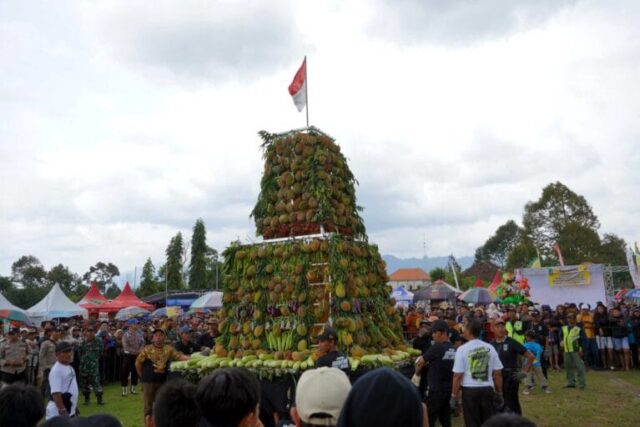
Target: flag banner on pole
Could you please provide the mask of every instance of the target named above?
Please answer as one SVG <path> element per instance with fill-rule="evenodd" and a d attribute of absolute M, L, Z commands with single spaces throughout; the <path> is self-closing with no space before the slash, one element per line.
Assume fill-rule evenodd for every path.
<path fill-rule="evenodd" d="M 640 288 L 640 276 L 637 265 L 636 261 L 637 257 L 629 247 L 627 254 L 627 258 L 629 269 L 630 274 L 635 288 Z"/>
<path fill-rule="evenodd" d="M 539 257 L 534 257 L 534 258 L 530 260 L 527 266 L 527 268 L 541 268 L 541 261 Z"/>
<path fill-rule="evenodd" d="M 564 263 L 560 248 L 559 244 L 557 242 L 553 247 L 557 255 L 561 266 L 564 266 Z"/>
<path fill-rule="evenodd" d="M 306 57 L 301 66 L 294 76 L 293 80 L 289 86 L 288 90 L 293 99 L 295 105 L 299 112 L 300 112 L 305 108 L 307 100 L 306 97 Z"/>

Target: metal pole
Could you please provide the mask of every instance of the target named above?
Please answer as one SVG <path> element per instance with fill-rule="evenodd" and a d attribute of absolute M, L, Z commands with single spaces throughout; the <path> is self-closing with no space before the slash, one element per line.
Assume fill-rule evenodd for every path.
<path fill-rule="evenodd" d="M 308 96 L 308 72 L 307 59 L 306 55 L 304 59 L 305 65 L 305 91 L 306 111 L 306 123 L 307 129 L 309 126 L 309 117 Z"/>

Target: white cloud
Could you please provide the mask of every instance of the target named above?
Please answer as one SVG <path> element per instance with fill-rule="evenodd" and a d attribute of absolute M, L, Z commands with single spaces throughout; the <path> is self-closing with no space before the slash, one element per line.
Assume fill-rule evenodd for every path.
<path fill-rule="evenodd" d="M 298 114 L 285 90 L 305 52 L 309 54 L 310 121 L 337 138 L 360 185 L 357 190 L 370 238 L 383 252 L 410 257 L 422 255 L 422 234 L 426 231 L 430 255 L 469 255 L 506 219 L 520 219 L 525 202 L 538 198 L 544 185 L 559 180 L 587 198 L 602 222 L 602 231 L 615 232 L 628 241 L 640 240 L 636 217 L 640 209 L 637 141 L 640 134 L 637 113 L 640 96 L 637 16 L 640 8 L 635 2 L 563 2 L 562 7 L 517 2 L 496 19 L 459 35 L 460 26 L 445 34 L 445 27 L 414 34 L 372 33 L 371 23 L 386 17 L 389 29 L 413 2 L 377 4 L 335 1 L 323 2 L 245 2 L 241 8 L 234 2 L 162 2 L 151 11 L 143 2 L 61 2 L 35 10 L 14 2 L 0 8 L 1 61 L 0 120 L 0 274 L 8 274 L 12 262 L 27 252 L 40 257 L 47 267 L 62 262 L 81 274 L 97 260 L 112 261 L 126 272 L 150 257 L 160 264 L 168 239 L 179 230 L 188 236 L 197 217 L 206 220 L 210 243 L 220 250 L 231 240 L 255 238 L 249 214 L 257 198 L 262 165 L 258 130 L 280 131 L 304 125 L 304 114 Z M 449 2 L 443 10 L 428 8 L 429 20 L 441 15 L 444 22 L 473 22 L 491 11 L 492 2 L 466 9 L 461 2 Z"/>

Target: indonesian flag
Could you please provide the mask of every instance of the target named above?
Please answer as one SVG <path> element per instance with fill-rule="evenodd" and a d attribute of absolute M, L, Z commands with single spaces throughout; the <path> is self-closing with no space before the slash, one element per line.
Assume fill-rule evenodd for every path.
<path fill-rule="evenodd" d="M 557 242 L 553 247 L 557 255 L 561 266 L 564 266 L 564 263 L 560 248 L 559 244 Z"/>
<path fill-rule="evenodd" d="M 301 66 L 295 75 L 291 83 L 288 88 L 288 90 L 293 99 L 295 105 L 299 112 L 304 109 L 307 101 L 306 88 L 306 82 L 307 78 L 306 71 L 306 56 Z"/>

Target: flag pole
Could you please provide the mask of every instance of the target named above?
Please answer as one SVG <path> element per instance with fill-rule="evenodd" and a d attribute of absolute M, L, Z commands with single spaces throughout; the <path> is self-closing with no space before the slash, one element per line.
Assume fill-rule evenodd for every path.
<path fill-rule="evenodd" d="M 304 58 L 305 66 L 305 92 L 306 112 L 306 123 L 307 129 L 309 126 L 309 118 L 308 109 L 309 111 L 308 102 L 308 67 L 306 54 Z"/>

